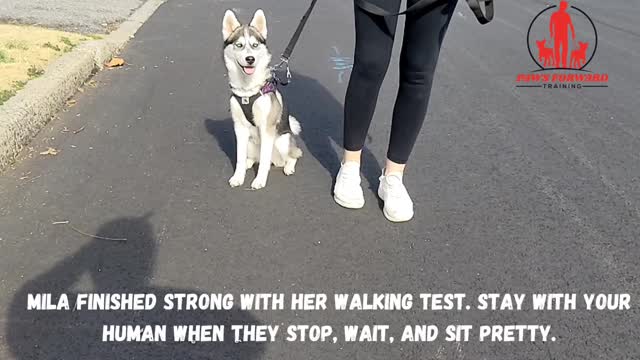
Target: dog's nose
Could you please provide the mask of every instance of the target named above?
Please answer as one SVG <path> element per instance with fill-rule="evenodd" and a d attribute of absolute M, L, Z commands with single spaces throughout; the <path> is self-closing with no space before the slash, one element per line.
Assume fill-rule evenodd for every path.
<path fill-rule="evenodd" d="M 251 56 L 249 56 L 245 58 L 246 62 L 250 65 L 253 65 L 255 61 L 255 57 Z"/>

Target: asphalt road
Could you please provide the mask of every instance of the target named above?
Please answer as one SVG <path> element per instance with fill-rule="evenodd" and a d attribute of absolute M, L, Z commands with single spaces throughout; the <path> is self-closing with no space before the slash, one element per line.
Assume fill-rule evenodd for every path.
<path fill-rule="evenodd" d="M 365 155 L 365 209 L 351 212 L 335 205 L 329 193 L 339 162 L 342 102 L 349 70 L 337 70 L 353 53 L 352 6 L 348 1 L 321 0 L 293 57 L 294 81 L 286 90 L 292 110 L 302 122 L 304 156 L 293 178 L 272 170 L 266 190 L 256 192 L 229 188 L 227 182 L 233 171 L 234 139 L 228 112 L 228 89 L 221 57 L 220 24 L 224 8 L 235 7 L 246 22 L 258 5 L 268 13 L 272 51 L 281 52 L 307 4 L 299 1 L 170 1 L 159 9 L 122 54 L 129 66 L 97 74 L 97 87 L 86 87 L 73 105 L 40 134 L 18 164 L 0 178 L 0 358 L 5 359 L 481 359 L 634 359 L 640 358 L 638 294 L 640 268 L 637 241 L 640 230 L 640 123 L 638 117 L 640 36 L 637 25 L 640 9 L 631 1 L 602 4 L 593 0 L 574 2 L 594 18 L 600 35 L 599 51 L 589 68 L 610 74 L 610 87 L 573 90 L 515 88 L 515 75 L 535 69 L 525 46 L 526 27 L 545 2 L 521 0 L 497 3 L 498 18 L 488 27 L 479 26 L 464 3 L 459 4 L 442 52 L 429 114 L 405 180 L 416 205 L 416 218 L 407 224 L 395 225 L 384 219 L 374 192 L 385 151 L 397 79 L 396 62 L 388 74 Z M 295 311 L 167 312 L 26 312 L 27 292 L 148 292 L 160 295 L 171 292 L 259 292 L 308 293 L 318 292 L 467 293 L 471 311 L 334 312 Z M 116 344 L 99 342 L 100 324 L 314 324 L 340 326 L 346 324 L 388 324 L 397 340 L 404 324 L 549 324 L 556 342 L 494 343 L 490 342 L 378 343 L 289 343 L 282 340 L 265 344 Z M 477 294 L 488 293 L 630 293 L 633 307 L 626 311 L 483 311 L 475 309 Z M 67 220 L 83 232 L 111 238 L 128 238 L 123 242 L 93 239 L 53 222 Z M 56 157 L 37 155 L 49 146 L 62 150 Z"/>
<path fill-rule="evenodd" d="M 108 1 L 94 0 L 77 1 L 73 0 L 0 0 L 0 21 L 4 22 L 8 21 L 57 28 L 68 31 L 92 34 L 98 34 L 107 32 L 125 19 L 142 4 L 143 0 L 112 0 Z"/>

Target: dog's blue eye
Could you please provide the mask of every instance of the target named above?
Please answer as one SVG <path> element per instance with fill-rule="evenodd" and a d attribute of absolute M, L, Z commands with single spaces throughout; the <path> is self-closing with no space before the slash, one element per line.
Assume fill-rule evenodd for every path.
<path fill-rule="evenodd" d="M 254 48 L 256 48 L 260 45 L 257 43 L 256 43 L 252 44 L 253 49 Z"/>
<path fill-rule="evenodd" d="M 243 44 L 241 43 L 237 43 L 234 45 L 238 48 L 242 48 L 243 46 Z"/>

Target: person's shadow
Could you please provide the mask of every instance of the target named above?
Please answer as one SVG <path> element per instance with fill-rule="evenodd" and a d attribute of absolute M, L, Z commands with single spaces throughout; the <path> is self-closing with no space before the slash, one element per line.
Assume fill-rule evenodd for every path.
<path fill-rule="evenodd" d="M 336 149 L 342 149 L 343 117 L 343 106 L 323 85 L 316 80 L 298 73 L 293 73 L 293 80 L 289 85 L 279 88 L 288 103 L 290 113 L 299 120 L 302 126 L 302 132 L 301 137 L 311 155 L 327 170 L 327 187 L 331 190 L 341 163 L 342 154 L 336 153 Z M 233 167 L 236 161 L 235 138 L 232 121 L 230 116 L 224 119 L 205 119 L 204 124 L 208 132 L 216 138 L 219 148 L 226 154 Z M 381 170 L 380 164 L 370 150 L 365 146 L 362 153 L 362 172 L 372 190 L 376 191 Z M 304 155 L 301 161 L 305 161 Z"/>
<path fill-rule="evenodd" d="M 140 217 L 120 218 L 105 224 L 99 229 L 97 236 L 111 238 L 126 238 L 126 241 L 118 241 L 95 239 L 44 273 L 27 282 L 16 294 L 9 309 L 7 328 L 7 341 L 16 359 L 63 359 L 67 360 L 134 359 L 172 360 L 179 359 L 232 359 L 245 360 L 258 359 L 264 350 L 264 345 L 260 343 L 235 343 L 230 325 L 258 325 L 258 321 L 249 312 L 237 310 L 175 311 L 163 310 L 164 295 L 170 293 L 208 293 L 196 289 L 156 287 L 150 284 L 156 256 L 156 247 L 151 225 L 148 219 L 149 215 Z M 123 311 L 105 311 L 73 310 L 77 293 L 110 293 L 114 294 L 133 293 L 156 294 L 157 304 L 153 310 Z M 129 342 L 102 342 L 102 325 L 167 325 L 166 342 L 145 343 Z M 225 325 L 224 342 L 173 342 L 173 325 Z M 71 310 L 67 311 L 43 310 L 27 310 L 28 294 L 51 293 L 55 304 L 61 293 L 68 294 Z M 87 273 L 95 286 L 91 291 L 76 290 L 78 283 Z"/>

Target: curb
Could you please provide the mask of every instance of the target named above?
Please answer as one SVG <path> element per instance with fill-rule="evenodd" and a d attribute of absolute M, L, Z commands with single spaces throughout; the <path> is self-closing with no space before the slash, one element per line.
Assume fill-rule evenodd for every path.
<path fill-rule="evenodd" d="M 95 73 L 102 68 L 104 64 L 117 54 L 139 29 L 166 0 L 148 0 L 114 31 L 101 40 L 91 41 L 81 44 L 72 51 L 66 54 L 49 64 L 43 76 L 29 81 L 25 87 L 0 107 L 0 171 L 4 170 L 15 161 L 16 156 L 49 121 L 52 117 L 62 109 L 64 102 L 75 94 L 80 86 Z"/>

